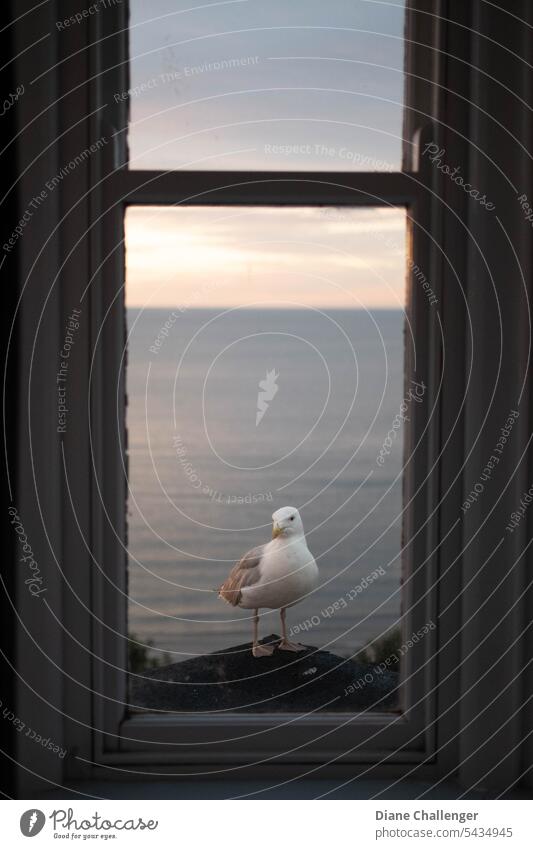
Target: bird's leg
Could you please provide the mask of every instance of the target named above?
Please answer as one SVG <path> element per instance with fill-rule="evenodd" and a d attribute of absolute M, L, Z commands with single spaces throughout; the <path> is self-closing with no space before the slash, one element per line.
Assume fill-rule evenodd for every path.
<path fill-rule="evenodd" d="M 298 643 L 293 643 L 288 640 L 286 628 L 286 608 L 281 608 L 280 613 L 282 633 L 282 639 L 278 646 L 279 649 L 287 651 L 298 652 L 306 650 L 305 646 Z"/>
<path fill-rule="evenodd" d="M 272 655 L 274 650 L 272 646 L 259 644 L 258 639 L 258 628 L 259 618 L 258 609 L 254 609 L 253 628 L 253 632 L 252 653 L 255 658 Z"/>

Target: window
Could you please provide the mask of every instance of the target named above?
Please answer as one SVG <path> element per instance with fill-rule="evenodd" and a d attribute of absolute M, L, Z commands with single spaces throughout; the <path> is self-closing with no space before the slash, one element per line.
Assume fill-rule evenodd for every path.
<path fill-rule="evenodd" d="M 275 244 L 292 238 L 306 220 L 314 244 L 305 249 L 308 281 L 320 231 L 327 256 L 357 252 L 358 275 L 352 273 L 347 289 L 368 308 L 374 343 L 390 317 L 376 318 L 381 290 L 405 307 L 407 332 L 401 340 L 400 318 L 384 346 L 390 352 L 389 387 L 377 431 L 371 430 L 376 460 L 396 411 L 413 383 L 426 387 L 423 404 L 414 401 L 404 433 L 404 474 L 398 478 L 399 453 L 375 473 L 375 480 L 395 482 L 377 522 L 384 534 L 377 557 L 393 561 L 392 598 L 383 607 L 382 631 L 401 614 L 403 641 L 435 622 L 433 564 L 427 540 L 436 520 L 427 506 L 435 496 L 427 477 L 438 451 L 436 417 L 431 415 L 439 379 L 438 278 L 430 275 L 430 238 L 433 224 L 427 162 L 416 162 L 426 105 L 422 94 L 407 91 L 407 117 L 401 130 L 403 6 L 397 3 L 387 16 L 381 4 L 338 4 L 333 17 L 347 15 L 359 57 L 350 77 L 345 34 L 332 29 L 324 42 L 351 92 L 336 98 L 301 96 L 302 83 L 317 87 L 315 58 L 271 60 L 273 45 L 282 56 L 316 56 L 321 12 L 317 4 L 305 30 L 303 4 L 291 5 L 291 30 L 262 44 L 260 64 L 204 71 L 192 77 L 202 91 L 237 85 L 241 71 L 255 76 L 257 87 L 288 86 L 276 121 L 264 123 L 273 99 L 260 97 L 252 125 L 242 131 L 247 151 L 225 155 L 232 147 L 232 133 L 216 134 L 201 124 L 203 110 L 188 110 L 191 135 L 177 145 L 175 129 L 181 126 L 174 99 L 182 96 L 180 78 L 138 90 L 142 80 L 167 71 L 141 62 L 154 60 L 155 23 L 146 26 L 148 48 L 143 52 L 138 6 L 131 4 L 131 29 L 124 4 L 114 4 L 89 20 L 90 44 L 81 93 L 68 74 L 74 56 L 86 47 L 87 32 L 71 27 L 61 42 L 61 87 L 70 119 L 58 162 L 47 167 L 45 179 L 85 148 L 86 181 L 65 183 L 61 201 L 70 212 L 61 226 L 63 243 L 75 246 L 61 268 L 62 305 L 80 304 L 85 320 L 80 323 L 78 359 L 72 361 L 72 412 L 57 460 L 63 477 L 75 457 L 76 473 L 68 477 L 60 500 L 66 528 L 61 542 L 69 576 L 67 618 L 70 637 L 65 652 L 67 688 L 69 747 L 76 750 L 73 772 L 93 769 L 93 764 L 202 764 L 320 763 L 337 756 L 350 763 L 380 761 L 383 756 L 402 764 L 428 760 L 434 742 L 434 626 L 408 649 L 400 668 L 401 703 L 368 712 L 338 711 L 219 712 L 131 709 L 128 691 L 128 599 L 138 592 L 139 572 L 128 575 L 128 553 L 141 551 L 142 539 L 131 499 L 128 536 L 128 481 L 135 483 L 140 468 L 135 417 L 140 415 L 134 324 L 126 312 L 126 293 L 138 309 L 144 295 L 125 267 L 144 243 L 145 275 L 153 275 L 159 251 L 203 265 L 216 219 L 226 220 L 226 232 L 253 240 L 253 226 L 264 242 L 267 219 Z M 194 26 L 207 26 L 205 15 L 151 7 L 150 16 L 169 15 L 175 28 L 161 44 L 161 61 L 166 63 L 182 29 L 188 39 Z M 341 263 L 335 263 L 336 275 L 315 283 L 315 307 L 339 308 L 330 292 L 348 282 Z M 250 105 L 237 96 L 225 99 L 217 122 L 240 121 Z M 257 294 L 267 268 L 245 261 L 237 274 Z M 240 44 L 218 38 L 216 63 L 242 53 Z M 260 4 L 271 34 L 278 24 L 282 4 Z M 311 155 L 300 147 L 316 117 L 320 126 Z M 347 654 L 381 631 L 361 629 L 356 643 L 337 648 Z M 358 274 L 377 240 L 380 265 L 370 263 L 369 278 Z M 151 277 L 150 297 L 176 283 Z M 199 68 L 199 40 L 183 62 Z M 371 75 L 378 89 L 368 90 L 368 61 L 384 66 Z M 358 120 L 345 122 L 346 103 L 353 97 Z M 332 583 L 322 601 L 325 606 L 340 597 Z M 351 469 L 341 481 L 348 496 L 356 473 Z M 384 36 L 376 36 L 370 59 L 370 30 L 379 31 L 385 15 Z M 310 287 L 299 285 L 308 309 L 314 305 Z M 215 367 L 232 369 L 231 353 Z M 268 253 L 273 266 L 279 261 L 280 247 Z M 343 534 L 354 524 L 341 512 Z M 377 389 L 368 375 L 361 393 Z M 261 424 L 268 429 L 278 420 L 267 414 Z M 349 339 L 360 332 L 339 322 Z M 324 395 L 323 375 L 317 370 L 317 389 Z M 160 116 L 148 118 L 160 97 Z M 351 456 L 340 450 L 337 469 Z M 342 372 L 336 373 L 337 388 L 344 392 Z M 128 64 L 128 33 L 135 59 Z M 362 441 L 365 431 L 344 431 Z M 324 258 L 314 268 L 324 278 Z M 234 287 L 237 272 L 232 270 L 227 287 Z M 154 355 L 154 375 L 164 360 Z M 228 561 L 238 553 L 236 545 L 226 553 Z M 87 443 L 88 455 L 80 455 L 79 445 Z M 241 303 L 234 293 L 224 304 Z M 370 511 L 376 501 L 366 489 Z M 151 149 L 150 132 L 160 141 Z M 284 250 L 284 273 L 291 252 Z M 434 281 L 431 303 L 426 286 Z M 427 71 L 422 61 L 415 78 Z M 329 547 L 324 537 L 317 553 Z M 411 74 L 414 56 L 406 55 Z M 355 426 L 368 428 L 363 416 Z M 218 647 L 235 645 L 235 637 Z M 96 157 L 89 151 L 99 141 Z"/>
<path fill-rule="evenodd" d="M 138 4 L 131 4 L 131 79 L 116 74 L 105 86 L 112 99 L 113 124 L 124 129 L 117 134 L 118 150 L 124 150 L 123 167 L 113 172 L 105 184 L 105 208 L 112 209 L 113 233 L 126 232 L 127 302 L 138 308 L 152 302 L 175 312 L 180 282 L 185 301 L 188 282 L 184 268 L 197 279 L 196 295 L 204 305 L 243 306 L 235 291 L 247 289 L 245 300 L 275 303 L 288 298 L 269 278 L 264 262 L 253 267 L 253 252 L 243 250 L 242 239 L 265 240 L 265 229 L 270 228 L 272 242 L 268 262 L 288 272 L 287 258 L 296 248 L 285 247 L 280 261 L 280 243 L 294 241 L 304 222 L 315 244 L 321 229 L 327 257 L 317 255 L 315 271 L 324 275 L 329 260 L 329 282 L 309 283 L 314 247 L 307 249 L 307 281 L 294 282 L 305 309 L 316 303 L 333 307 L 332 287 L 347 284 L 346 277 L 335 276 L 334 252 L 357 253 L 359 264 L 370 266 L 365 282 L 352 274 L 351 293 L 365 307 L 377 307 L 379 303 L 406 305 L 407 331 L 402 342 L 401 318 L 384 347 L 394 346 L 385 405 L 381 407 L 378 430 L 370 429 L 377 458 L 409 387 L 430 385 L 424 350 L 429 335 L 425 329 L 434 320 L 422 270 L 416 279 L 408 272 L 418 267 L 411 256 L 420 250 L 421 232 L 415 227 L 420 215 L 429 220 L 419 175 L 400 170 L 402 93 L 403 5 L 398 3 L 390 16 L 377 4 L 336 5 L 335 16 L 350 16 L 347 30 L 328 29 L 326 39 L 333 63 L 340 63 L 340 74 L 351 75 L 350 93 L 312 95 L 318 83 L 313 69 L 317 54 L 320 8 L 313 9 L 308 27 L 303 24 L 303 3 L 290 8 L 294 20 L 288 26 L 280 4 L 269 4 L 267 18 L 252 35 L 253 54 L 261 59 L 247 66 L 227 67 L 228 59 L 245 55 L 246 32 L 234 34 L 233 4 L 222 5 L 213 19 L 202 9 L 180 14 L 163 6 L 150 9 L 150 22 Z M 180 335 L 163 336 L 144 311 L 130 312 L 128 327 L 129 493 L 122 483 L 122 467 L 115 466 L 114 486 L 123 493 L 118 511 L 129 497 L 130 531 L 127 548 L 120 538 L 111 544 L 119 546 L 121 569 L 125 568 L 126 549 L 130 553 L 129 614 L 134 649 L 147 650 L 137 633 L 155 641 L 152 658 L 171 650 L 171 660 L 237 644 L 239 639 L 220 641 L 224 624 L 213 631 L 192 622 L 185 630 L 178 618 L 195 619 L 195 602 L 181 597 L 175 614 L 162 617 L 151 594 L 164 594 L 164 605 L 172 605 L 172 587 L 176 584 L 211 591 L 222 566 L 194 580 L 179 558 L 198 550 L 198 538 L 189 530 L 201 517 L 183 525 L 177 517 L 169 548 L 164 541 L 146 571 L 147 544 L 154 530 L 138 500 L 159 523 L 154 536 L 165 537 L 160 523 L 166 510 L 181 512 L 193 496 L 185 480 L 178 478 L 175 444 L 166 437 L 165 448 L 151 431 L 154 403 L 143 401 L 140 383 L 148 374 L 137 347 L 145 332 L 155 334 L 151 346 L 159 352 L 147 366 L 156 384 L 160 374 L 169 390 L 166 370 L 181 353 L 180 346 L 188 336 L 185 319 L 179 320 Z M 422 607 L 413 603 L 427 577 L 413 566 L 420 537 L 409 528 L 422 468 L 415 465 L 413 450 L 426 430 L 429 392 L 423 403 L 413 404 L 408 431 L 397 440 L 396 456 L 387 469 L 375 467 L 375 481 L 391 476 L 392 488 L 379 483 L 377 500 L 366 490 L 369 511 L 382 494 L 392 490 L 380 518 L 375 566 L 385 558 L 391 565 L 391 591 L 383 588 L 377 607 L 381 610 L 366 631 L 360 627 L 357 645 L 348 643 L 337 648 L 345 658 L 374 636 L 387 635 L 388 625 L 401 623 L 400 645 L 423 628 L 428 636 L 402 658 L 399 687 L 387 708 L 401 708 L 400 714 L 377 709 L 371 722 L 366 715 L 357 725 L 356 739 L 377 739 L 416 750 L 421 744 L 425 710 L 422 683 L 433 638 L 434 622 Z M 121 747 L 132 749 L 166 743 L 176 733 L 197 735 L 196 718 L 180 714 L 180 704 L 171 699 L 174 715 L 157 715 L 169 701 L 159 702 L 140 698 L 132 714 L 113 707 L 111 714 L 122 723 Z M 104 269 L 110 308 L 102 334 L 123 328 L 123 276 L 117 263 L 121 242 L 115 239 L 108 248 L 113 257 L 110 269 Z M 221 406 L 207 394 L 202 415 L 212 419 L 219 432 L 204 431 L 211 451 L 226 451 L 234 466 L 240 464 L 231 441 L 213 448 L 213 440 L 222 439 Z M 151 482 L 162 475 L 173 494 L 159 510 L 156 495 L 143 470 L 149 444 L 155 437 Z M 229 333 L 226 364 L 219 356 L 212 368 L 242 371 L 242 363 L 252 361 L 253 350 L 233 350 Z M 201 293 L 215 284 L 205 273 L 211 253 L 216 267 L 217 249 L 222 272 L 217 275 L 228 291 L 207 298 Z M 235 93 L 244 72 L 252 89 L 276 89 L 284 82 L 284 93 L 273 101 L 271 91 L 261 92 L 252 111 L 249 96 Z M 116 377 L 114 405 L 118 422 L 124 422 L 120 401 L 126 371 L 123 357 Z M 199 403 L 198 386 L 189 384 L 186 394 L 191 431 L 197 438 L 202 419 L 190 412 L 188 402 Z M 316 717 L 310 715 L 299 723 L 301 744 L 309 745 L 316 734 Z M 284 738 L 265 709 L 259 719 L 248 712 L 248 723 L 260 721 L 274 733 L 267 745 Z M 211 559 L 220 540 L 207 529 L 201 536 L 203 549 Z M 234 719 L 227 713 L 212 720 L 212 733 L 222 741 L 226 724 Z M 347 32 L 352 33 L 358 59 L 353 69 L 345 60 Z M 350 99 L 363 127 L 359 133 L 343 117 Z M 342 538 L 353 530 L 353 513 L 337 513 Z M 219 555 L 227 565 L 239 553 L 236 540 Z M 118 629 L 125 637 L 126 589 L 124 585 Z M 220 742 L 225 757 L 243 758 L 237 747 Z M 370 77 L 380 91 L 367 91 L 369 66 L 386 65 Z M 323 593 L 323 606 L 336 601 L 334 585 Z M 344 431 L 344 437 L 365 440 L 353 424 Z M 331 733 L 347 734 L 331 712 Z M 234 148 L 235 125 L 246 146 L 242 151 Z M 302 138 L 317 140 L 311 156 L 302 146 Z M 164 619 L 174 631 L 165 637 L 156 630 Z M 345 488 L 358 479 L 353 468 L 346 470 Z M 206 59 L 213 37 L 216 42 L 212 69 Z M 242 267 L 235 269 L 228 260 L 232 247 Z M 364 384 L 370 393 L 377 388 L 367 370 Z M 398 449 L 405 449 L 406 467 L 402 477 Z M 316 481 L 323 486 L 333 477 L 322 470 Z M 243 488 L 241 480 L 236 489 L 263 491 L 258 483 Z M 210 524 L 219 528 L 228 518 L 219 516 Z M 253 4 L 246 9 L 245 16 L 260 14 Z M 245 641 L 244 625 L 231 624 Z M 176 424 L 171 440 L 184 438 Z M 311 608 L 302 606 L 302 617 L 312 618 Z M 227 432 L 234 436 L 240 430 L 227 422 Z M 188 377 L 202 371 L 193 361 Z M 339 469 L 351 455 L 340 452 Z M 132 153 L 126 162 L 126 131 Z M 177 68 L 175 44 L 183 48 Z M 406 147 L 405 159 L 413 157 L 412 143 Z M 134 712 L 140 706 L 156 710 L 142 714 Z M 311 83 L 303 97 L 301 90 L 304 79 Z M 134 682 L 132 704 L 141 691 Z M 204 358 L 209 351 L 210 337 L 206 334 Z M 281 113 L 273 114 L 273 102 L 279 102 Z M 215 236 L 224 225 L 225 241 Z M 327 505 L 325 515 L 335 513 L 335 506 Z M 405 302 L 405 273 L 410 281 Z M 370 136 L 379 139 L 378 146 L 369 144 Z M 194 451 L 184 442 L 179 451 Z M 297 607 L 294 627 L 301 623 Z M 194 327 L 194 315 L 189 311 L 187 318 Z M 126 692 L 125 676 L 118 691 Z M 119 656 L 125 660 L 125 639 Z M 300 757 L 298 747 L 288 760 Z M 307 416 L 296 419 L 301 429 Z M 380 30 L 376 19 L 388 21 Z M 197 68 L 191 77 L 183 69 Z M 372 253 L 371 240 L 380 242 Z M 370 310 L 368 321 L 378 323 Z M 377 327 L 374 342 L 384 329 Z M 272 440 L 264 451 L 272 453 Z M 315 384 L 320 391 L 318 370 Z M 334 502 L 339 493 L 329 493 Z M 269 324 L 268 331 L 281 329 Z M 162 415 L 168 420 L 169 407 Z M 384 430 L 387 417 L 392 423 Z M 251 532 L 245 538 L 254 542 Z"/>
<path fill-rule="evenodd" d="M 301 90 L 317 84 L 315 31 L 304 30 L 302 5 L 290 4 L 290 29 L 242 54 L 237 9 L 248 29 L 252 3 L 220 3 L 206 40 L 193 27 L 206 25 L 206 11 L 157 8 L 152 17 L 168 15 L 161 64 L 153 66 L 156 23 L 139 27 L 138 7 L 116 2 L 79 22 L 56 21 L 56 4 L 24 5 L 15 24 L 14 79 L 26 92 L 4 117 L 16 123 L 18 165 L 14 248 L 4 266 L 13 261 L 19 344 L 9 366 L 19 393 L 8 412 L 16 421 L 7 429 L 13 502 L 47 585 L 40 599 L 30 594 L 17 552 L 12 559 L 16 598 L 15 689 L 15 712 L 28 727 L 63 746 L 65 757 L 55 757 L 25 734 L 15 734 L 20 796 L 28 799 L 70 781 L 168 774 L 269 775 L 278 784 L 302 774 L 428 777 L 438 785 L 457 773 L 465 788 L 493 787 L 498 794 L 522 779 L 531 761 L 528 678 L 531 516 L 525 514 L 511 534 L 499 520 L 512 515 L 531 486 L 529 369 L 531 230 L 519 192 L 527 193 L 529 126 L 522 111 L 531 83 L 522 58 L 530 46 L 520 14 L 532 24 L 529 5 L 519 2 L 516 16 L 496 4 L 406 3 L 404 47 L 400 51 L 401 6 L 377 1 L 346 4 L 354 39 L 329 33 L 323 40 L 343 87 L 358 93 L 314 100 Z M 215 216 L 233 216 L 241 224 L 269 216 L 287 234 L 303 214 L 332 232 L 391 215 L 404 221 L 407 328 L 402 354 L 405 380 L 425 384 L 423 403 L 413 403 L 405 433 L 401 584 L 402 619 L 407 639 L 433 622 L 435 626 L 407 650 L 401 672 L 401 711 L 206 712 L 156 709 L 132 712 L 128 695 L 128 596 L 128 549 L 136 545 L 134 516 L 127 522 L 128 480 L 135 481 L 135 430 L 126 428 L 128 363 L 134 378 L 137 338 L 126 345 L 129 330 L 125 291 L 126 261 L 136 246 L 135 220 L 160 219 L 156 230 L 178 246 L 200 226 L 206 241 Z M 233 149 L 232 123 L 243 121 L 246 97 L 234 92 L 246 76 L 257 88 L 286 85 L 278 114 L 268 121 L 270 96 L 259 97 L 252 124 L 242 128 L 243 149 Z M 58 432 L 58 358 L 73 307 L 81 311 L 69 365 L 66 427 Z M 511 411 L 520 411 L 495 476 L 473 507 L 463 511 Z M 496 203 L 494 216 L 423 153 L 435 143 L 453 172 L 455 166 Z M 302 134 L 293 117 L 307 118 L 314 101 L 321 124 L 316 137 L 334 156 L 301 150 Z M 218 102 L 207 101 L 221 132 L 204 125 L 199 104 L 176 109 L 174 100 L 198 91 L 200 102 L 211 85 Z M 346 102 L 357 99 L 357 120 L 325 130 L 323 118 L 345 121 Z M 364 70 L 371 44 L 380 67 L 368 88 Z M 261 4 L 262 24 L 276 28 L 278 4 Z M 394 80 L 394 93 L 378 115 L 371 107 Z M 401 131 L 399 70 L 402 50 L 406 59 Z M 378 16 L 386 16 L 385 42 L 371 41 L 369 30 L 380 31 Z M 375 146 L 363 126 L 357 146 L 352 124 L 376 126 Z M 212 67 L 204 68 L 200 41 L 212 45 Z M 259 269 L 241 267 L 240 276 L 257 284 Z M 320 10 L 309 2 L 311 27 L 321 25 Z M 276 407 L 269 408 L 260 425 L 274 427 Z M 182 47 L 192 74 L 179 78 Z M 341 20 L 344 10 L 333 2 L 330 20 Z M 138 395 L 132 385 L 130 414 L 135 416 Z M 216 34 L 224 5 L 224 37 Z M 324 70 L 324 88 L 330 87 L 333 72 Z M 154 230 L 144 223 L 140 235 L 146 240 Z M 142 49 L 142 28 L 153 40 Z M 150 81 L 166 72 L 164 86 Z M 250 55 L 249 65 L 229 62 Z M 345 55 L 353 43 L 360 55 Z M 228 85 L 232 97 L 218 97 Z"/>

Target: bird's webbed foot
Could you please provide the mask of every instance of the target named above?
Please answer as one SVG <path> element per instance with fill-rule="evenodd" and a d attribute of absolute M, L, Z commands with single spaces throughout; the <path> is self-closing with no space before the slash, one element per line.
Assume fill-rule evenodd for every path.
<path fill-rule="evenodd" d="M 270 645 L 266 645 L 257 643 L 252 646 L 252 653 L 255 658 L 261 657 L 272 656 L 274 649 L 274 647 Z"/>
<path fill-rule="evenodd" d="M 307 647 L 301 644 L 297 643 L 293 643 L 287 640 L 282 639 L 278 645 L 278 649 L 285 651 L 298 652 L 305 651 Z"/>

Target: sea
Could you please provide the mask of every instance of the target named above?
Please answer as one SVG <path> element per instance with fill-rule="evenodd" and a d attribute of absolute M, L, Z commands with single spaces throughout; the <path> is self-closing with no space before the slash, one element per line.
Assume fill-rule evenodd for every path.
<path fill-rule="evenodd" d="M 403 430 L 413 399 L 405 399 L 403 371 L 404 313 L 395 310 L 206 308 L 172 308 L 164 309 L 128 309 L 127 410 L 128 446 L 128 631 L 151 646 L 152 655 L 175 661 L 241 644 L 251 639 L 251 611 L 235 609 L 218 598 L 216 591 L 237 559 L 248 549 L 271 539 L 271 513 L 288 504 L 301 512 L 308 544 L 320 570 L 319 586 L 312 595 L 288 610 L 288 625 L 294 639 L 347 657 L 394 626 L 400 616 Z M 279 632 L 278 612 L 262 610 L 260 624 L 261 636 Z"/>

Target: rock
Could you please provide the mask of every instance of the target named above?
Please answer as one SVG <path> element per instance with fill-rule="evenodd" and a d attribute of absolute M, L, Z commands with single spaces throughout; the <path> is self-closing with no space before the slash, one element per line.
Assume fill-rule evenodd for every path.
<path fill-rule="evenodd" d="M 186 712 L 237 711 L 260 712 L 305 712 L 314 710 L 351 712 L 362 710 L 398 710 L 398 673 L 370 664 L 344 659 L 329 652 L 310 647 L 298 654 L 276 650 L 271 657 L 254 658 L 248 643 L 130 676 L 132 708 Z M 260 642 L 276 644 L 281 638 L 271 634 Z"/>

